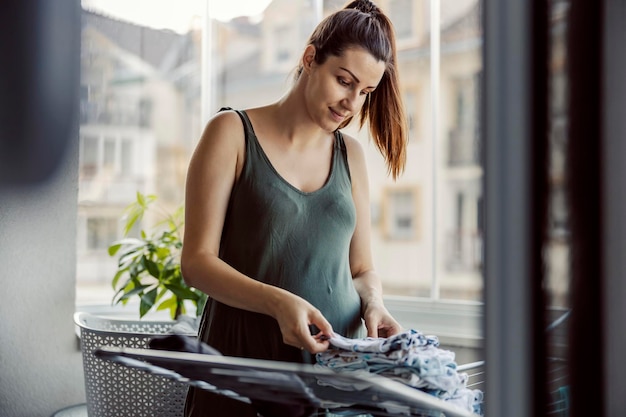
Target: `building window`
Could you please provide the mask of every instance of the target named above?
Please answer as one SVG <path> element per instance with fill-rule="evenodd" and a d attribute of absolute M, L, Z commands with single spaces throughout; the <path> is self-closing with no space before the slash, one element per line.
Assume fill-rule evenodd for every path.
<path fill-rule="evenodd" d="M 452 86 L 454 99 L 452 104 L 454 111 L 454 120 L 452 128 L 449 133 L 449 161 L 450 165 L 474 165 L 479 163 L 480 159 L 480 153 L 478 133 L 479 107 L 476 84 L 479 76 L 471 76 L 455 79 L 451 84 Z"/>
<path fill-rule="evenodd" d="M 459 184 L 450 207 L 452 211 L 452 223 L 447 234 L 446 243 L 445 264 L 447 271 L 481 271 L 483 260 L 482 212 L 482 199 L 474 190 L 476 184 L 469 183 L 467 184 Z"/>
<path fill-rule="evenodd" d="M 152 110 L 152 101 L 148 98 L 142 98 L 139 103 L 138 114 L 138 124 L 140 127 L 149 128 L 151 124 Z"/>
<path fill-rule="evenodd" d="M 118 239 L 118 219 L 116 218 L 98 217 L 100 218 L 87 218 L 87 250 L 106 250 L 111 243 Z"/>
<path fill-rule="evenodd" d="M 90 136 L 84 136 L 82 141 L 81 168 L 81 172 L 82 176 L 87 177 L 92 177 L 96 175 L 98 170 L 98 159 L 99 151 L 98 153 L 99 144 L 98 137 L 89 135 Z"/>
<path fill-rule="evenodd" d="M 419 234 L 419 193 L 417 188 L 409 188 L 395 189 L 391 188 L 386 190 L 383 204 L 385 234 L 388 240 L 414 240 L 418 238 Z"/>
<path fill-rule="evenodd" d="M 104 140 L 103 168 L 104 172 L 111 174 L 115 173 L 116 149 L 116 142 L 114 138 L 110 137 L 105 137 Z"/>
<path fill-rule="evenodd" d="M 121 147 L 121 175 L 125 177 L 132 175 L 132 162 L 133 158 L 132 149 L 133 149 L 131 139 L 123 139 Z"/>

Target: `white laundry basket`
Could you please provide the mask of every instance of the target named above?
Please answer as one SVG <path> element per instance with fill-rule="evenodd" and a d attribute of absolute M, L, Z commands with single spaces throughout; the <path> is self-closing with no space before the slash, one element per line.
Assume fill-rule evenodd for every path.
<path fill-rule="evenodd" d="M 147 321 L 111 319 L 96 316 L 82 312 L 76 312 L 73 319 L 80 329 L 80 341 L 83 361 L 88 417 L 182 417 L 188 385 L 100 359 L 92 355 L 95 349 L 104 346 L 112 346 L 124 348 L 146 348 L 150 338 L 167 333 L 176 322 L 170 321 Z"/>

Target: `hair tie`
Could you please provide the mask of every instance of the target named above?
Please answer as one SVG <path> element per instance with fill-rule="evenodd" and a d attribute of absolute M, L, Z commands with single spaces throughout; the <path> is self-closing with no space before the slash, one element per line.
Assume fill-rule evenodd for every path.
<path fill-rule="evenodd" d="M 373 3 L 369 0 L 355 0 L 345 8 L 352 8 L 361 11 L 362 13 L 369 14 L 372 16 L 379 14 L 379 8 Z"/>

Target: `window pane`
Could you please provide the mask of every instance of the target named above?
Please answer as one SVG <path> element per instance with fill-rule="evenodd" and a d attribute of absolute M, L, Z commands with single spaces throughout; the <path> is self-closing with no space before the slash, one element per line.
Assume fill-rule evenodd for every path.
<path fill-rule="evenodd" d="M 202 14 L 206 4 L 200 0 L 194 9 L 174 1 L 155 4 L 140 10 L 135 2 L 83 0 L 81 44 L 81 175 L 79 185 L 79 198 L 77 303 L 110 304 L 113 292 L 110 286 L 118 259 L 108 256 L 107 247 L 122 236 L 124 208 L 134 201 L 137 192 L 157 195 L 159 205 L 166 211 L 181 205 L 184 186 L 184 176 L 193 145 L 200 135 L 201 33 L 198 16 Z M 140 223 L 149 226 L 157 220 L 148 216 Z M 138 223 L 129 235 L 139 236 Z M 164 15 L 168 20 L 154 21 Z"/>
<path fill-rule="evenodd" d="M 480 81 L 482 70 L 482 32 L 479 0 L 440 0 L 440 77 L 439 81 L 440 105 L 437 152 L 440 157 L 436 186 L 437 228 L 435 235 L 437 252 L 437 273 L 441 298 L 478 300 L 482 298 L 483 239 L 482 220 L 482 189 L 483 171 L 481 161 L 480 112 Z"/>
<path fill-rule="evenodd" d="M 346 129 L 348 133 L 359 138 L 366 152 L 369 173 L 372 214 L 372 244 L 375 268 L 383 280 L 384 292 L 388 295 L 419 296 L 426 297 L 430 296 L 433 251 L 430 236 L 432 232 L 431 210 L 432 192 L 431 133 L 430 78 L 429 57 L 430 53 L 429 36 L 429 0 L 408 1 L 394 0 L 376 2 L 391 19 L 396 30 L 401 91 L 409 126 L 409 139 L 406 172 L 395 182 L 389 177 L 382 157 L 365 131 L 357 131 L 357 126 L 353 125 Z"/>
<path fill-rule="evenodd" d="M 401 83 L 410 130 L 407 167 L 403 176 L 396 183 L 386 177 L 383 163 L 373 145 L 365 136 L 362 141 L 368 150 L 373 212 L 379 214 L 373 223 L 375 267 L 383 277 L 386 294 L 410 295 L 472 300 L 480 300 L 482 296 L 482 169 L 480 157 L 479 95 L 482 66 L 482 34 L 479 0 L 441 0 L 438 19 L 432 21 L 431 0 L 413 1 L 392 0 L 378 2 L 389 13 L 398 34 L 398 55 Z M 407 188 L 416 190 L 409 218 L 406 198 L 395 195 Z M 439 50 L 432 50 L 431 28 L 439 31 Z"/>

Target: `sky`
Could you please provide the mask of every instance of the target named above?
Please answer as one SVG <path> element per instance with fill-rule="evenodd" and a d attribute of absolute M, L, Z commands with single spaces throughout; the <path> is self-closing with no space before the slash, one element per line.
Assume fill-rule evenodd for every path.
<path fill-rule="evenodd" d="M 82 0 L 82 5 L 90 10 L 100 11 L 110 16 L 142 25 L 160 29 L 170 29 L 183 34 L 188 31 L 195 17 L 202 17 L 206 10 L 206 2 L 209 1 L 209 11 L 214 18 L 223 21 L 227 21 L 237 16 L 256 16 L 263 12 L 271 0 Z"/>

